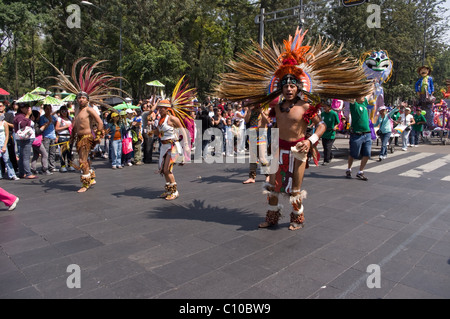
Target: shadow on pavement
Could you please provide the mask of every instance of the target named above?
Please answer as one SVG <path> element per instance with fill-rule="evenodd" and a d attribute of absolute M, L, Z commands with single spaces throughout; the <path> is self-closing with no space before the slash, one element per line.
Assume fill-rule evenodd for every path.
<path fill-rule="evenodd" d="M 241 226 L 238 230 L 251 231 L 257 229 L 257 225 L 263 221 L 262 217 L 252 213 L 247 210 L 235 209 L 230 209 L 222 207 L 209 205 L 205 205 L 205 201 L 201 200 L 192 200 L 194 201 L 186 206 L 176 204 L 169 206 L 156 208 L 151 212 L 152 218 L 167 219 L 178 219 L 195 220 Z"/>

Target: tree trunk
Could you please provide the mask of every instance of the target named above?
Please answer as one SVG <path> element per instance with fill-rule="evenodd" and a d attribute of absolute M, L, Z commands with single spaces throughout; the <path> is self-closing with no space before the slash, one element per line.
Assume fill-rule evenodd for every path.
<path fill-rule="evenodd" d="M 19 97 L 19 77 L 18 70 L 17 51 L 17 39 L 15 35 L 14 36 L 14 54 L 15 72 L 15 95 L 18 100 Z"/>
<path fill-rule="evenodd" d="M 34 35 L 34 31 L 32 28 L 31 33 L 31 46 L 32 50 L 31 55 L 32 53 L 31 62 L 31 69 L 30 71 L 31 83 L 33 90 L 36 86 L 36 82 L 35 67 L 35 46 Z"/>

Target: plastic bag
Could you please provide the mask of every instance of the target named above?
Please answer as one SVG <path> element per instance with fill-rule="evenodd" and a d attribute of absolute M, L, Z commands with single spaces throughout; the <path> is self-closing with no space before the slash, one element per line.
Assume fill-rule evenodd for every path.
<path fill-rule="evenodd" d="M 131 137 L 127 137 L 122 140 L 122 153 L 124 154 L 128 154 L 133 151 L 132 140 L 132 138 Z"/>

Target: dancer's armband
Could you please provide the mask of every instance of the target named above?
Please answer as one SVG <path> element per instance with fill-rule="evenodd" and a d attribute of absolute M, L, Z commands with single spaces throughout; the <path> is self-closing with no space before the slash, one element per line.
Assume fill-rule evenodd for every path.
<path fill-rule="evenodd" d="M 311 145 L 313 145 L 319 140 L 319 136 L 318 135 L 314 133 L 313 135 L 308 138 L 308 139 L 311 143 Z"/>

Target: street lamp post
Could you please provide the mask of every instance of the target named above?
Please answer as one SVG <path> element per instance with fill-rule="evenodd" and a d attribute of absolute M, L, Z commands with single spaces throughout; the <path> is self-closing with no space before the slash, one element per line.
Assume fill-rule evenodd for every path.
<path fill-rule="evenodd" d="M 299 27 L 303 28 L 305 24 L 305 16 L 307 17 L 314 13 L 321 11 L 327 10 L 331 10 L 342 6 L 346 7 L 359 5 L 365 3 L 365 0 L 318 0 L 314 2 L 309 2 L 305 4 L 305 0 L 300 0 L 299 5 L 295 7 L 285 9 L 281 9 L 271 12 L 266 13 L 262 7 L 261 9 L 261 13 L 255 17 L 255 23 L 260 25 L 259 40 L 260 44 L 263 43 L 264 31 L 264 24 L 267 22 L 296 17 L 298 17 L 299 21 Z"/>
<path fill-rule="evenodd" d="M 122 17 L 120 18 L 119 37 L 119 67 L 120 77 L 119 81 L 120 85 L 120 96 L 122 96 Z M 88 1 L 81 1 L 81 4 L 89 6 L 92 6 L 98 9 L 103 12 L 104 12 L 104 10 L 96 5 Z M 117 27 L 113 25 L 116 29 Z"/>
<path fill-rule="evenodd" d="M 262 8 L 260 10 L 260 18 L 261 20 L 259 24 L 259 43 L 262 49 L 264 45 L 264 18 L 265 10 L 266 9 Z"/>
<path fill-rule="evenodd" d="M 425 65 L 426 53 L 426 33 L 427 27 L 428 9 L 428 1 L 427 1 L 425 10 L 424 23 L 424 35 L 423 40 L 422 65 Z"/>
<path fill-rule="evenodd" d="M 304 16 L 303 8 L 304 10 L 303 4 L 303 0 L 300 0 L 300 4 L 299 19 L 299 26 L 301 30 L 303 27 L 304 21 L 303 14 Z"/>

